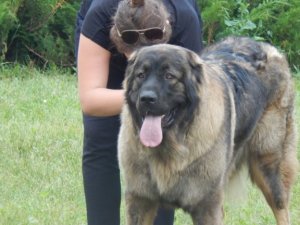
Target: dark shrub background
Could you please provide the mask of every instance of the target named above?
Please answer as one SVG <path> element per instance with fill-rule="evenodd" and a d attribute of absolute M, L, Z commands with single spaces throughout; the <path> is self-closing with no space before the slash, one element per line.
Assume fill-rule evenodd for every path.
<path fill-rule="evenodd" d="M 44 68 L 53 65 L 72 68 L 74 65 L 73 37 L 75 24 L 76 14 L 80 6 L 80 0 L 1 0 L 0 5 L 0 65 L 9 62 L 17 62 L 25 64 L 32 64 Z M 252 0 L 248 1 L 242 0 L 196 0 L 202 12 L 204 27 L 203 26 L 205 44 L 209 44 L 229 35 L 239 35 L 248 36 L 274 44 L 286 54 L 293 69 L 299 70 L 300 64 L 300 0 L 272 0 L 266 1 Z"/>

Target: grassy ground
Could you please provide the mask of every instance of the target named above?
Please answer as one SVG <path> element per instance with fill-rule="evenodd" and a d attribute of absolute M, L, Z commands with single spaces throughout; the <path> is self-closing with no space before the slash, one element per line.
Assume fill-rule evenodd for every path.
<path fill-rule="evenodd" d="M 56 225 L 78 225 L 85 224 L 85 206 L 82 186 L 81 167 L 82 129 L 81 116 L 76 87 L 76 77 L 66 74 L 54 69 L 50 72 L 42 73 L 33 69 L 20 67 L 8 68 L 0 68 L 0 225 L 23 225 L 27 224 Z M 242 202 L 227 204 L 225 217 L 227 225 L 235 224 L 244 225 L 275 224 L 272 214 L 259 191 L 248 184 L 248 198 Z M 300 224 L 300 177 L 293 189 L 293 193 L 290 210 L 293 224 Z M 192 225 L 190 218 L 179 210 L 176 214 L 176 225 Z M 300 79 L 296 79 L 297 97 L 297 121 L 300 126 Z M 124 208 L 122 204 L 122 220 L 124 216 Z"/>

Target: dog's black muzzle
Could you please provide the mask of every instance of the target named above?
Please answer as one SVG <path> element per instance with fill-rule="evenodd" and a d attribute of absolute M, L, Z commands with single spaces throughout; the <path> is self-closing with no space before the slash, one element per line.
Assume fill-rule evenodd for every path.
<path fill-rule="evenodd" d="M 161 103 L 161 99 L 163 91 L 164 91 L 160 85 L 159 79 L 158 79 L 156 75 L 152 74 L 143 82 L 143 83 L 140 89 L 138 101 L 138 110 L 140 113 L 142 117 L 143 117 L 150 114 L 151 115 L 155 116 L 162 115 L 165 113 L 165 108 Z"/>

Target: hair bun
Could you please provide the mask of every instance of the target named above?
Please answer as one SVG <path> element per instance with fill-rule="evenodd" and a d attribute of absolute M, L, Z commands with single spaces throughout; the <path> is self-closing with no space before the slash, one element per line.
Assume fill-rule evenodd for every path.
<path fill-rule="evenodd" d="M 131 4 L 134 8 L 135 7 L 143 6 L 145 2 L 143 1 L 145 0 L 131 0 Z"/>

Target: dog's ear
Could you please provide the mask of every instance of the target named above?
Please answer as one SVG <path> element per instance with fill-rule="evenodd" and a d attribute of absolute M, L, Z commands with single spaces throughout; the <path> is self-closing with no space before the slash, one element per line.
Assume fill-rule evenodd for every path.
<path fill-rule="evenodd" d="M 201 80 L 203 72 L 202 66 L 203 62 L 199 55 L 189 50 L 188 49 L 187 54 L 189 65 L 191 69 L 192 76 L 196 79 L 196 82 L 201 83 Z"/>
<path fill-rule="evenodd" d="M 196 104 L 199 100 L 199 98 L 198 93 L 200 84 L 202 83 L 203 73 L 202 61 L 200 57 L 195 53 L 189 50 L 187 52 L 188 70 L 189 72 L 187 73 L 184 81 L 186 89 L 186 94 L 188 99 L 191 104 L 192 105 Z"/>
<path fill-rule="evenodd" d="M 134 64 L 136 60 L 138 52 L 138 50 L 135 51 L 128 56 L 127 65 L 125 73 L 125 77 L 128 77 L 131 73 L 132 75 Z"/>
<path fill-rule="evenodd" d="M 184 80 L 185 90 L 186 95 L 187 99 L 186 118 L 187 124 L 191 122 L 193 120 L 195 113 L 196 112 L 200 101 L 199 94 L 199 90 L 201 82 L 202 74 L 202 61 L 199 56 L 195 53 L 189 50 L 185 53 L 187 53 L 187 59 L 188 63 L 187 68 L 188 72 L 187 72 Z"/>
<path fill-rule="evenodd" d="M 125 72 L 125 78 L 122 85 L 125 90 L 127 90 L 128 87 L 132 86 L 132 84 L 134 76 L 132 76 L 132 75 L 134 71 L 134 65 L 137 57 L 138 51 L 139 50 L 137 50 L 132 53 L 128 57 L 127 64 L 128 62 Z"/>
<path fill-rule="evenodd" d="M 138 50 L 135 51 L 129 55 L 128 60 L 128 65 L 133 64 L 136 59 Z"/>

